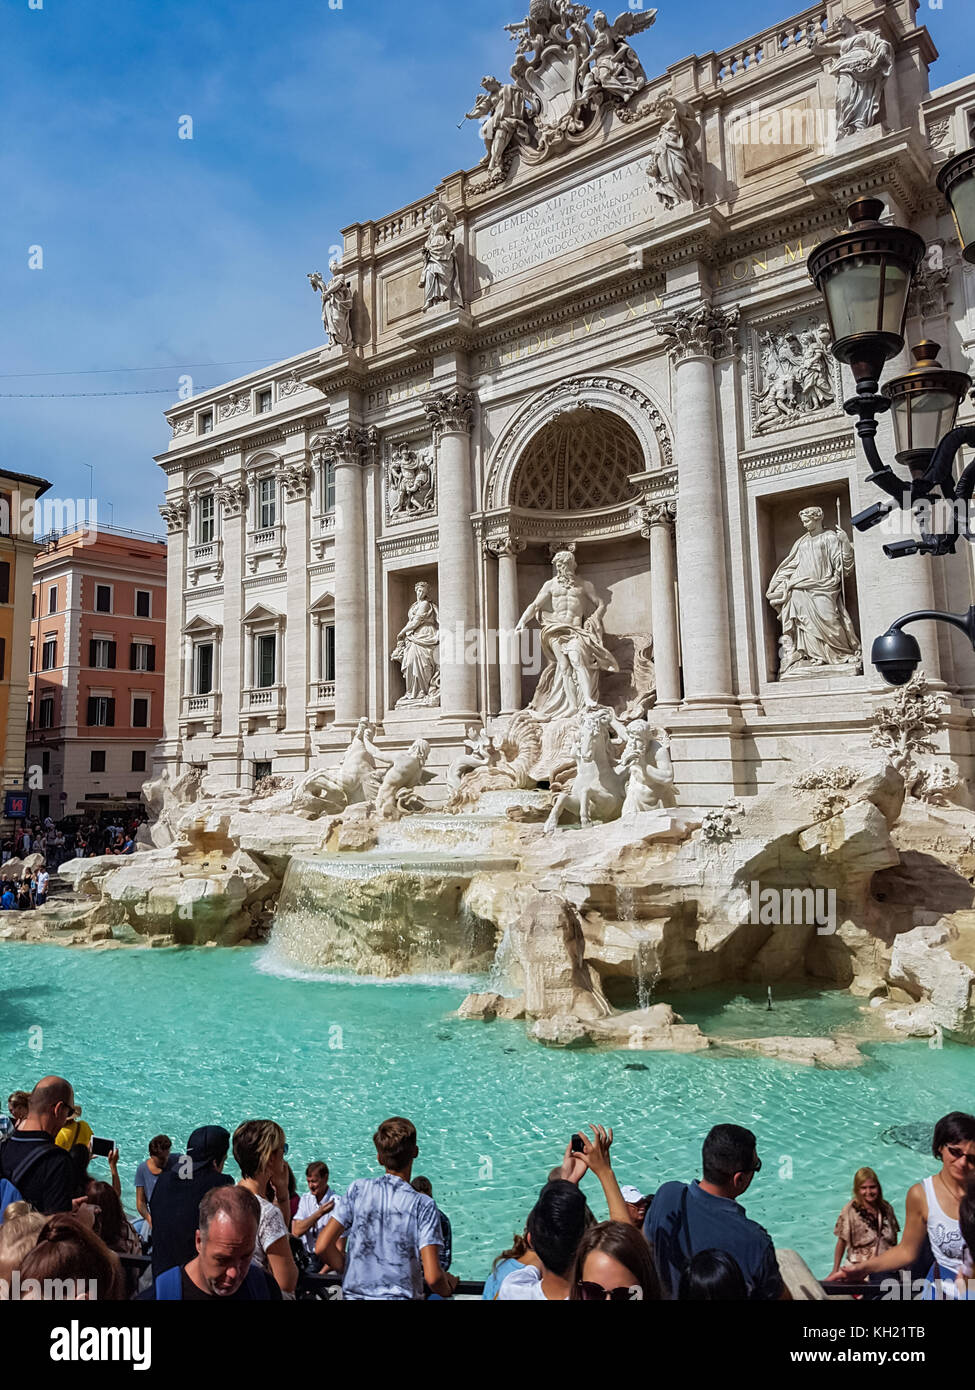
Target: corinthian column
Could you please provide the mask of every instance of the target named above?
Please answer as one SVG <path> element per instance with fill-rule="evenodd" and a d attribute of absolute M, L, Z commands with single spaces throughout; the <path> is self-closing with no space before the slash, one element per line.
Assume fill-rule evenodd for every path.
<path fill-rule="evenodd" d="M 658 320 L 657 329 L 667 338 L 676 378 L 676 460 L 679 483 L 679 507 L 677 519 L 677 561 L 685 703 L 702 706 L 727 704 L 732 697 L 731 662 L 723 503 L 714 372 L 715 359 L 732 354 L 739 310 L 722 310 L 706 301 Z"/>
<path fill-rule="evenodd" d="M 680 678 L 677 603 L 675 585 L 674 526 L 677 507 L 674 501 L 652 503 L 641 509 L 642 520 L 641 533 L 650 543 L 651 618 L 657 705 L 676 705 L 680 702 L 681 688 Z"/>
<path fill-rule="evenodd" d="M 475 548 L 471 514 L 473 509 L 471 473 L 470 437 L 474 418 L 475 396 L 471 391 L 442 391 L 424 404 L 436 441 L 439 542 L 439 610 L 441 634 L 441 715 L 456 718 L 477 717 L 477 664 L 465 661 L 466 636 L 476 628 L 475 593 Z"/>
<path fill-rule="evenodd" d="M 501 715 L 510 714 L 522 708 L 521 684 L 522 670 L 520 654 L 520 636 L 515 629 L 521 614 L 518 591 L 518 567 L 517 556 L 527 547 L 524 540 L 509 534 L 491 538 L 484 548 L 498 558 L 498 644 L 500 681 Z"/>
<path fill-rule="evenodd" d="M 370 460 L 376 441 L 376 430 L 349 425 L 317 436 L 311 444 L 321 462 L 334 462 L 335 492 L 335 583 L 334 590 L 336 665 L 335 722 L 336 726 L 350 726 L 367 713 L 367 671 L 366 630 L 367 594 L 362 469 Z"/>

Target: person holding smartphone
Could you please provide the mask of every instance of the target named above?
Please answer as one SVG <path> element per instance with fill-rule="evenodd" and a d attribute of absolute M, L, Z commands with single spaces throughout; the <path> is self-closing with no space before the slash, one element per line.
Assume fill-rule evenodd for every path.
<path fill-rule="evenodd" d="M 309 1190 L 300 1197 L 297 1210 L 291 1222 L 291 1234 L 301 1242 L 308 1255 L 311 1272 L 321 1272 L 321 1260 L 315 1252 L 317 1238 L 326 1227 L 329 1215 L 335 1206 L 337 1195 L 329 1186 L 329 1167 L 322 1161 L 314 1161 L 307 1166 L 305 1174 Z"/>

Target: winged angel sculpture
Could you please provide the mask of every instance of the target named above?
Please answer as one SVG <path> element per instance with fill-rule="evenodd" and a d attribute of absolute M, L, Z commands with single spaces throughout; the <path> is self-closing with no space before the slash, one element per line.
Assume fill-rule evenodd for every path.
<path fill-rule="evenodd" d="M 481 120 L 480 133 L 486 149 L 482 160 L 494 182 L 502 179 L 513 141 L 538 158 L 587 129 L 599 107 L 608 98 L 623 106 L 648 86 L 646 73 L 628 40 L 653 25 L 657 10 L 625 10 L 611 25 L 605 12 L 597 10 L 588 24 L 589 7 L 566 0 L 531 0 L 528 17 L 506 27 L 517 48 L 507 85 L 490 76 L 482 79 L 482 91 L 465 118 Z"/>

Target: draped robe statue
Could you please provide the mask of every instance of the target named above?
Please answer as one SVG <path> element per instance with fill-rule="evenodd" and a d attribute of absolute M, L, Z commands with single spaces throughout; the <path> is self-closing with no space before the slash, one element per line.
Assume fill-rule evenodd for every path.
<path fill-rule="evenodd" d="M 815 673 L 816 668 L 835 666 L 860 666 L 861 647 L 844 600 L 844 577 L 853 571 L 854 559 L 851 541 L 840 528 L 828 531 L 823 528 L 823 510 L 817 506 L 801 510 L 799 516 L 806 533 L 795 544 L 772 576 L 766 596 L 777 611 L 782 627 L 783 642 L 779 676 Z"/>

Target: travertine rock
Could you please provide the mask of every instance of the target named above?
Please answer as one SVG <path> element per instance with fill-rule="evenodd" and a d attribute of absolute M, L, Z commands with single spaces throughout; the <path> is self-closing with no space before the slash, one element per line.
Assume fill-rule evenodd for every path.
<path fill-rule="evenodd" d="M 845 1037 L 820 1037 L 816 1038 L 777 1036 L 737 1040 L 723 1040 L 723 1046 L 746 1052 L 755 1052 L 797 1064 L 829 1069 L 861 1066 L 866 1060 L 853 1040 Z"/>

